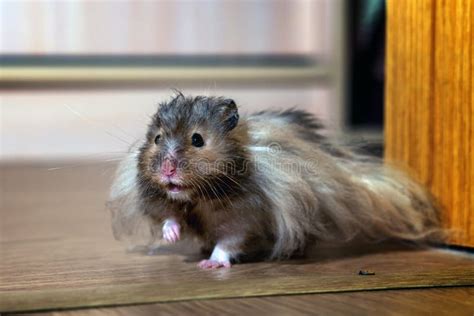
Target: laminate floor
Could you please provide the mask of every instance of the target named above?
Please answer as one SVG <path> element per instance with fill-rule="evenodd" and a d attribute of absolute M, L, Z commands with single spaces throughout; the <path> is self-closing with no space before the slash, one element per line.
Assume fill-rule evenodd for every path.
<path fill-rule="evenodd" d="M 281 313 L 298 310 L 298 306 L 315 305 L 323 312 L 331 306 L 320 302 L 341 302 L 341 312 L 353 303 L 355 310 L 363 313 L 364 301 L 379 300 L 378 308 L 393 307 L 403 301 L 417 301 L 415 293 L 421 298 L 427 293 L 435 307 L 442 303 L 436 297 L 448 290 L 461 300 L 472 296 L 474 281 L 474 255 L 468 252 L 443 249 L 415 249 L 394 245 L 382 245 L 359 248 L 320 249 L 308 258 L 276 262 L 265 262 L 236 265 L 229 269 L 202 271 L 195 266 L 201 256 L 195 245 L 166 246 L 150 256 L 139 251 L 127 252 L 122 244 L 114 240 L 111 232 L 109 214 L 105 208 L 108 187 L 113 171 L 113 165 L 89 164 L 49 172 L 48 166 L 10 165 L 1 167 L 0 311 L 11 312 L 95 307 L 150 303 L 156 304 L 120 308 L 139 309 L 146 312 L 171 309 L 195 311 L 195 308 L 218 310 L 219 306 L 228 306 L 229 311 L 237 311 L 239 306 L 252 306 L 265 309 L 277 308 L 276 301 L 285 301 Z M 124 310 L 102 308 L 69 312 L 119 312 Z M 374 271 L 375 275 L 358 275 L 360 268 Z M 472 304 L 467 300 L 463 310 L 472 310 Z M 449 310 L 456 304 L 452 302 L 444 306 Z M 420 290 L 434 287 L 443 289 Z M 398 290 L 394 291 L 373 291 L 369 290 Z M 338 293 L 361 291 L 356 293 Z"/>

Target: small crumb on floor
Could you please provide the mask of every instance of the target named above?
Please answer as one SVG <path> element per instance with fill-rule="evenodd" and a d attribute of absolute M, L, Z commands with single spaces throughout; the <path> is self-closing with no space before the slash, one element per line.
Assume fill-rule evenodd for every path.
<path fill-rule="evenodd" d="M 359 270 L 359 273 L 357 274 L 362 275 L 375 275 L 375 272 L 370 270 Z"/>

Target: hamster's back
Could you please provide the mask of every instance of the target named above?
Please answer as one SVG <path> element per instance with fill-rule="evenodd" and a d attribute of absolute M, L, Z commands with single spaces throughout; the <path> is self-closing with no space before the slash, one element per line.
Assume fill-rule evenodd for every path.
<path fill-rule="evenodd" d="M 273 253 L 274 257 L 291 255 L 296 250 L 305 248 L 309 240 L 346 241 L 359 236 L 370 240 L 399 239 L 418 241 L 437 241 L 440 235 L 438 211 L 429 194 L 418 184 L 402 173 L 385 165 L 379 159 L 358 154 L 347 148 L 331 143 L 323 134 L 323 125 L 309 113 L 296 110 L 288 110 L 281 112 L 260 112 L 246 118 L 250 139 L 248 147 L 252 161 L 255 165 L 255 180 L 272 202 L 271 209 L 276 223 L 275 234 L 277 241 Z"/>

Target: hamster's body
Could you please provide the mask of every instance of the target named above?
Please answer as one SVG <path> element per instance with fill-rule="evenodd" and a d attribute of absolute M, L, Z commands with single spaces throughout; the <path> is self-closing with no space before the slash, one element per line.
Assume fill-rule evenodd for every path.
<path fill-rule="evenodd" d="M 436 208 L 425 190 L 403 174 L 385 166 L 376 160 L 330 143 L 321 133 L 322 126 L 314 117 L 302 111 L 262 112 L 239 119 L 235 103 L 229 99 L 205 97 L 187 98 L 180 94 L 170 102 L 161 105 L 151 124 L 146 140 L 136 146 L 121 164 L 112 192 L 111 207 L 114 212 L 114 231 L 120 234 L 134 233 L 135 218 L 146 218 L 157 233 L 170 242 L 178 240 L 183 233 L 198 237 L 206 248 L 213 251 L 210 259 L 199 263 L 202 268 L 229 267 L 231 261 L 287 257 L 303 251 L 308 246 L 319 241 L 348 241 L 355 237 L 371 240 L 398 239 L 421 241 L 431 241 L 439 237 L 439 222 Z"/>

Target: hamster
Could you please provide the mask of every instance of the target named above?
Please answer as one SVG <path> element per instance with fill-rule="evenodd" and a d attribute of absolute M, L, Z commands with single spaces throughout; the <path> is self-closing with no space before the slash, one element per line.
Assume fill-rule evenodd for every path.
<path fill-rule="evenodd" d="M 440 239 L 440 223 L 438 209 L 428 193 L 419 185 L 404 174 L 385 165 L 381 161 L 330 142 L 323 132 L 323 126 L 317 118 L 306 112 L 293 109 L 282 111 L 266 111 L 239 118 L 238 108 L 234 100 L 222 97 L 188 96 L 178 93 L 170 101 L 162 103 L 152 118 L 145 138 L 133 146 L 118 168 L 116 178 L 112 187 L 109 205 L 113 213 L 113 228 L 117 238 L 140 233 L 139 221 L 146 222 L 153 237 L 174 243 L 186 236 L 196 237 L 210 253 L 210 257 L 198 264 L 203 269 L 229 267 L 234 263 L 249 260 L 262 260 L 287 258 L 304 252 L 307 247 L 319 242 L 346 241 L 361 237 L 369 241 L 392 239 L 429 242 Z"/>

